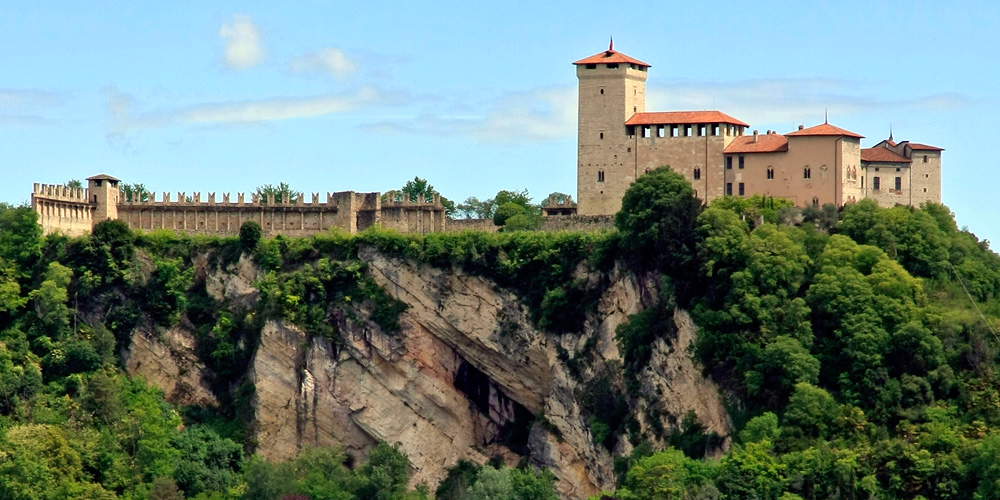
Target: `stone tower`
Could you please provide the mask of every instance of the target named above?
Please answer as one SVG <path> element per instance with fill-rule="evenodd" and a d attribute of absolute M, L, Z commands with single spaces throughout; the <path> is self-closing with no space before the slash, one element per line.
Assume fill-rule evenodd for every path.
<path fill-rule="evenodd" d="M 95 205 L 93 220 L 94 224 L 108 220 L 118 218 L 117 206 L 119 199 L 118 179 L 106 174 L 99 175 L 87 178 L 88 184 L 88 192 L 89 198 L 88 202 Z"/>
<path fill-rule="evenodd" d="M 579 85 L 578 132 L 578 214 L 585 215 L 617 213 L 624 193 L 637 177 L 635 153 L 626 132 L 625 122 L 636 113 L 645 112 L 647 70 L 650 65 L 613 50 L 613 41 L 607 50 L 575 62 Z"/>

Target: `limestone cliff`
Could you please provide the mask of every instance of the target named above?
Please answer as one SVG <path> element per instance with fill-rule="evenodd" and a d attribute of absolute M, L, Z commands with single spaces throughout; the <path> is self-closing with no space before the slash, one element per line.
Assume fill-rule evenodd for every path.
<path fill-rule="evenodd" d="M 589 382 L 606 366 L 621 360 L 614 332 L 631 315 L 652 305 L 658 294 L 656 280 L 618 267 L 602 278 L 607 282 L 581 333 L 559 335 L 540 331 L 530 319 L 530 312 L 515 294 L 484 278 L 453 268 L 437 268 L 363 248 L 359 253 L 375 283 L 409 307 L 400 316 L 401 332 L 389 334 L 368 318 L 361 304 L 357 313 L 336 317 L 338 338 L 318 337 L 280 319 L 265 322 L 246 377 L 255 387 L 252 422 L 257 452 L 271 459 L 286 459 L 309 446 L 338 445 L 359 459 L 379 440 L 399 444 L 414 466 L 414 481 L 435 485 L 460 458 L 481 463 L 498 456 L 512 465 L 523 459 L 552 469 L 564 498 L 583 498 L 615 486 L 613 456 L 630 452 L 629 440 L 622 439 L 612 452 L 595 442 L 580 397 Z M 724 437 L 730 433 L 730 422 L 717 387 L 703 375 L 688 351 L 696 330 L 685 310 L 674 312 L 675 334 L 658 337 L 649 363 L 639 375 L 642 391 L 630 401 L 641 438 L 661 444 L 666 437 L 655 429 L 671 429 L 691 412 L 705 428 Z M 162 388 L 169 397 L 182 404 L 217 404 L 205 379 L 211 376 L 196 360 L 191 333 L 180 327 L 158 334 L 144 330 L 134 332 L 127 356 L 128 369 Z M 253 285 L 260 273 L 246 257 L 235 264 L 217 269 L 204 260 L 198 263 L 209 293 L 218 301 L 250 308 L 259 296 Z M 579 278 L 592 279 L 582 267 Z"/>

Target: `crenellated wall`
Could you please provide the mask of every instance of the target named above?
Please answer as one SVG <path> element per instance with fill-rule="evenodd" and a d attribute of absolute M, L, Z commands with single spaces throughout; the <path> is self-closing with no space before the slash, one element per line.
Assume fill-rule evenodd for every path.
<path fill-rule="evenodd" d="M 70 236 L 77 236 L 89 233 L 93 224 L 96 204 L 90 202 L 90 195 L 89 190 L 82 188 L 74 188 L 64 185 L 40 184 L 35 182 L 31 198 L 32 207 L 38 215 L 40 224 L 45 234 L 58 231 Z"/>

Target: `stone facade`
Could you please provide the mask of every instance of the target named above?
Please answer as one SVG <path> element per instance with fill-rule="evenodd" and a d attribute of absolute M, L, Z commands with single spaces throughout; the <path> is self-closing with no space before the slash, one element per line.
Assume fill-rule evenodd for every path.
<path fill-rule="evenodd" d="M 865 197 L 876 200 L 881 206 L 893 206 L 897 204 L 918 206 L 926 202 L 941 202 L 941 148 L 904 141 L 897 143 L 891 137 L 873 147 L 862 151 L 862 188 Z"/>
<path fill-rule="evenodd" d="M 667 165 L 690 181 L 698 197 L 708 202 L 725 195 L 740 196 L 764 195 L 790 199 L 799 206 L 833 204 L 840 206 L 870 197 L 885 205 L 941 202 L 941 148 L 919 144 L 884 142 L 877 146 L 891 148 L 907 159 L 905 166 L 891 165 L 903 182 L 897 190 L 895 175 L 880 177 L 881 189 L 874 189 L 872 183 L 885 167 L 862 160 L 861 135 L 825 123 L 783 134 L 773 132 L 746 134 L 748 124 L 719 111 L 645 112 L 646 81 L 650 65 L 614 50 L 612 45 L 608 50 L 575 62 L 579 86 L 578 145 L 578 213 L 582 215 L 610 215 L 619 211 L 625 190 L 643 173 Z M 893 189 L 884 188 L 887 178 Z"/>
<path fill-rule="evenodd" d="M 87 189 L 74 189 L 66 186 L 35 184 L 32 196 L 32 206 L 39 215 L 39 221 L 45 233 L 59 232 L 72 236 L 87 234 L 95 223 L 112 219 L 123 220 L 131 229 L 148 231 L 166 229 L 184 233 L 229 236 L 238 234 L 240 226 L 247 221 L 258 222 L 267 236 L 307 236 L 322 233 L 336 228 L 353 234 L 376 225 L 408 233 L 423 233 L 444 231 L 445 213 L 439 197 L 424 202 L 383 201 L 380 193 L 335 192 L 327 193 L 325 201 L 321 203 L 319 193 L 312 193 L 311 201 L 307 203 L 302 195 L 294 202 L 276 202 L 273 197 L 264 199 L 239 193 L 234 200 L 227 192 L 219 202 L 213 192 L 204 198 L 201 193 L 178 193 L 174 200 L 169 193 L 163 193 L 161 198 L 147 201 L 123 201 L 118 188 L 119 180 L 110 176 L 103 175 L 89 178 Z"/>

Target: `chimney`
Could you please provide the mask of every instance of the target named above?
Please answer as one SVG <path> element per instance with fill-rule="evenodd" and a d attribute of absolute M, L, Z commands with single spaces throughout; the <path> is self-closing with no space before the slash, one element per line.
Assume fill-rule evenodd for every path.
<path fill-rule="evenodd" d="M 804 129 L 804 125 L 800 124 L 799 126 L 798 124 L 798 130 L 802 130 Z"/>
<path fill-rule="evenodd" d="M 754 130 L 753 133 L 753 143 L 757 143 L 758 139 L 758 130 Z"/>

